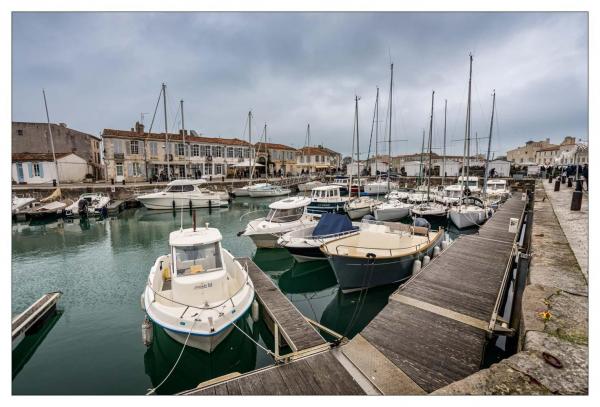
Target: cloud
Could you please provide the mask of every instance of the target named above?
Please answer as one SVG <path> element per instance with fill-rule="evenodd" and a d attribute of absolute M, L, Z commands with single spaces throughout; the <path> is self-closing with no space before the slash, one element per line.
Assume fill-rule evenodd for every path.
<path fill-rule="evenodd" d="M 304 143 L 306 125 L 310 122 L 313 143 L 322 143 L 347 155 L 351 149 L 355 93 L 361 96 L 360 113 L 361 153 L 368 149 L 376 86 L 380 87 L 380 134 L 384 132 L 389 89 L 389 62 L 394 61 L 394 102 L 392 138 L 407 140 L 393 143 L 392 154 L 420 151 L 422 130 L 428 126 L 431 91 L 436 90 L 434 148 L 441 149 L 444 99 L 448 99 L 448 153 L 462 154 L 468 74 L 468 52 L 474 53 L 472 117 L 474 130 L 482 140 L 488 134 L 492 89 L 497 90 L 498 124 L 492 140 L 496 156 L 530 139 L 550 138 L 556 142 L 568 135 L 587 139 L 588 22 L 586 13 L 14 13 L 13 18 L 13 120 L 44 121 L 41 87 L 46 88 L 52 120 L 97 135 L 105 128 L 130 128 L 143 112 L 148 126 L 162 82 L 168 83 L 169 129 L 178 127 L 174 120 L 180 98 L 185 100 L 186 126 L 212 136 L 242 137 L 247 110 L 253 109 L 255 120 L 254 139 L 267 121 L 270 140 L 299 147 Z M 160 131 L 164 128 L 162 113 L 153 128 Z M 487 141 L 479 140 L 480 152 Z"/>

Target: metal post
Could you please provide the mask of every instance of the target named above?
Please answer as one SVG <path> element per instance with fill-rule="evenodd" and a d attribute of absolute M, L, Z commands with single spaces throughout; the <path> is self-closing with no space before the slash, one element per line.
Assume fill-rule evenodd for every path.
<path fill-rule="evenodd" d="M 55 166 L 56 176 L 57 180 L 56 181 L 59 188 L 60 188 L 59 172 L 55 154 L 55 152 L 53 140 L 53 136 L 50 122 L 46 98 L 45 91 L 43 88 L 43 95 L 46 114 L 47 118 L 47 122 L 50 139 L 51 149 Z M 60 193 L 59 191 L 59 195 L 60 197 Z"/>

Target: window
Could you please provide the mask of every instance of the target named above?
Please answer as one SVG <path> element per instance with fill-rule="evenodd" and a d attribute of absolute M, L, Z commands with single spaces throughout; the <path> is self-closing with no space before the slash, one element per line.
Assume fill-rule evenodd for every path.
<path fill-rule="evenodd" d="M 196 144 L 195 144 L 191 146 L 191 155 L 194 157 L 198 157 L 200 153 L 200 146 Z"/>
<path fill-rule="evenodd" d="M 204 174 L 207 175 L 212 175 L 212 164 L 210 163 L 205 163 L 204 166 Z"/>
<path fill-rule="evenodd" d="M 158 156 L 157 145 L 157 143 L 155 142 L 150 142 L 149 147 L 150 145 L 150 154 L 153 156 Z"/>
<path fill-rule="evenodd" d="M 165 192 L 182 192 L 182 186 L 180 185 L 172 185 L 168 187 Z"/>
<path fill-rule="evenodd" d="M 181 156 L 185 156 L 185 145 L 181 143 L 179 143 L 175 146 L 177 146 L 177 155 Z"/>
<path fill-rule="evenodd" d="M 131 154 L 135 154 L 135 155 L 139 154 L 139 149 L 138 142 L 137 140 L 134 140 L 130 141 L 130 148 Z"/>
<path fill-rule="evenodd" d="M 242 158 L 243 155 L 242 148 L 235 148 L 235 157 L 238 158 Z"/>
<path fill-rule="evenodd" d="M 200 156 L 205 157 L 210 155 L 210 146 L 205 145 L 201 145 L 200 148 Z"/>
<path fill-rule="evenodd" d="M 182 185 L 181 188 L 181 192 L 191 192 L 195 190 L 193 185 Z"/>
<path fill-rule="evenodd" d="M 196 246 L 174 247 L 172 256 L 175 260 L 175 267 L 177 276 L 191 275 L 199 273 L 209 272 L 221 269 L 222 266 L 219 243 L 212 243 L 212 244 Z"/>
<path fill-rule="evenodd" d="M 123 165 L 122 163 L 118 163 L 117 165 L 116 163 L 116 175 L 119 176 L 123 176 Z"/>
<path fill-rule="evenodd" d="M 244 158 L 249 158 L 250 154 L 249 155 L 249 150 L 248 148 L 244 148 Z"/>
<path fill-rule="evenodd" d="M 132 165 L 132 172 L 131 176 L 138 177 L 142 175 L 140 163 L 138 162 L 133 162 Z"/>
<path fill-rule="evenodd" d="M 224 174 L 223 168 L 223 164 L 215 164 L 214 167 L 215 172 L 214 170 L 215 175 L 220 175 Z"/>
<path fill-rule="evenodd" d="M 279 223 L 288 222 L 294 221 L 300 219 L 304 211 L 304 207 L 297 207 L 299 208 L 283 209 L 271 209 L 268 214 L 266 218 L 267 221 Z"/>
<path fill-rule="evenodd" d="M 113 143 L 114 149 L 114 153 L 117 154 L 122 154 L 123 152 L 123 150 L 121 140 L 114 140 Z"/>
<path fill-rule="evenodd" d="M 218 146 L 213 146 L 212 149 L 212 153 L 213 157 L 222 157 L 222 147 Z"/>
<path fill-rule="evenodd" d="M 41 164 L 39 163 L 33 163 L 33 176 L 36 177 L 41 177 Z"/>
<path fill-rule="evenodd" d="M 17 135 L 21 136 L 23 135 L 23 131 L 24 130 L 20 129 L 18 130 L 17 131 Z"/>

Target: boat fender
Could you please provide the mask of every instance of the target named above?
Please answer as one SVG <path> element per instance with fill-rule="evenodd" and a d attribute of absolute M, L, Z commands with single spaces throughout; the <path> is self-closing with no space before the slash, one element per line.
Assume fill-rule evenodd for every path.
<path fill-rule="evenodd" d="M 448 247 L 449 244 L 447 240 L 443 240 L 445 241 L 442 241 L 442 251 L 445 251 Z"/>
<path fill-rule="evenodd" d="M 162 273 L 163 281 L 166 281 L 171 279 L 170 270 L 168 266 L 162 269 Z"/>
<path fill-rule="evenodd" d="M 413 268 L 412 273 L 414 275 L 420 271 L 421 267 L 421 261 L 419 260 L 415 260 L 413 264 Z"/>
<path fill-rule="evenodd" d="M 242 230 L 238 232 L 237 235 L 239 237 L 244 234 L 245 230 Z"/>
<path fill-rule="evenodd" d="M 148 347 L 152 344 L 153 340 L 153 328 L 152 324 L 147 315 L 146 316 L 142 324 L 142 337 L 144 345 Z"/>
<path fill-rule="evenodd" d="M 427 266 L 429 264 L 430 260 L 430 256 L 427 256 L 427 255 L 423 257 L 423 259 L 422 263 L 423 267 Z"/>
<path fill-rule="evenodd" d="M 144 312 L 145 311 L 144 296 L 143 292 L 140 296 L 140 302 L 141 308 Z"/>
<path fill-rule="evenodd" d="M 251 313 L 251 315 L 253 322 L 257 322 L 259 318 L 259 305 L 255 298 L 252 304 Z"/>
<path fill-rule="evenodd" d="M 172 200 L 172 208 L 175 209 L 175 200 Z"/>
<path fill-rule="evenodd" d="M 433 258 L 437 257 L 440 253 L 440 251 L 441 251 L 439 246 L 435 246 L 433 250 L 432 256 Z"/>

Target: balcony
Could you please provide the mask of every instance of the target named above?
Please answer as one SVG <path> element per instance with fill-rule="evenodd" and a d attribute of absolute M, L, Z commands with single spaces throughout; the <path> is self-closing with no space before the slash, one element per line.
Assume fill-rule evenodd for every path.
<path fill-rule="evenodd" d="M 117 160 L 123 160 L 124 158 L 124 153 L 114 153 L 114 159 Z"/>
<path fill-rule="evenodd" d="M 173 161 L 173 154 L 165 154 L 165 161 Z"/>

